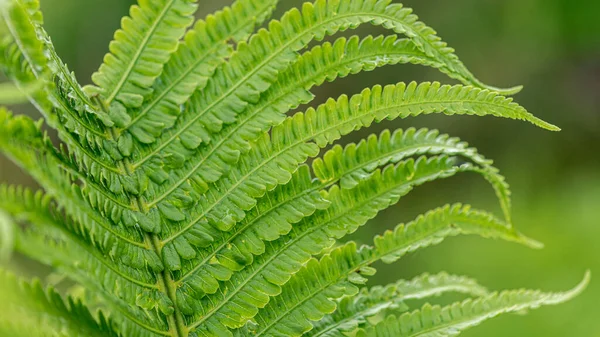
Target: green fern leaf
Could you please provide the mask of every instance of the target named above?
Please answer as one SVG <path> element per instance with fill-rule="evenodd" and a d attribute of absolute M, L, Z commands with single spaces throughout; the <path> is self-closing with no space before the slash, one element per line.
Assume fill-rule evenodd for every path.
<path fill-rule="evenodd" d="M 89 208 L 85 198 L 87 189 L 77 188 L 71 184 L 71 179 L 63 169 L 65 164 L 59 161 L 50 153 L 40 153 L 28 160 L 25 151 L 21 148 L 17 148 L 21 152 L 13 150 L 22 159 L 21 163 L 33 173 L 52 196 L 61 202 L 49 204 L 46 197 L 42 198 L 25 190 L 4 187 L 0 190 L 1 208 L 15 216 L 27 216 L 28 223 L 40 225 L 20 235 L 17 244 L 19 250 L 27 255 L 51 265 L 60 267 L 65 273 L 86 286 L 101 289 L 111 297 L 117 296 L 135 303 L 136 296 L 147 289 L 153 289 L 153 298 L 161 298 L 153 277 L 150 271 L 142 268 L 149 266 L 151 270 L 158 271 L 162 270 L 162 263 L 155 253 L 147 249 L 136 232 L 113 226 L 100 214 Z M 19 144 L 28 144 L 37 151 L 47 146 L 47 142 L 41 136 L 39 129 L 29 120 L 23 117 L 3 120 L 0 115 L 2 134 L 11 142 L 25 139 Z M 56 220 L 56 215 L 48 214 L 51 208 L 64 209 L 71 218 L 68 222 Z M 48 241 L 48 229 L 42 229 L 53 224 L 50 237 L 61 239 L 49 241 L 56 242 L 68 241 L 68 244 L 48 245 L 43 243 Z M 0 138 L 4 150 L 11 149 L 10 144 L 2 142 Z M 148 314 L 136 313 L 144 322 Z M 81 273 L 83 269 L 96 279 Z M 157 317 L 156 322 L 161 322 Z"/>
<path fill-rule="evenodd" d="M 114 337 L 118 336 L 110 326 L 110 322 L 101 314 L 97 320 L 80 301 L 71 298 L 65 302 L 57 292 L 51 288 L 46 290 L 36 281 L 28 283 L 18 279 L 13 275 L 3 270 L 0 273 L 0 299 L 3 304 L 0 317 L 0 331 L 4 336 L 27 337 L 63 336 L 84 337 Z"/>
<path fill-rule="evenodd" d="M 142 105 L 139 111 L 132 111 L 132 120 L 125 128 L 138 141 L 144 144 L 151 143 L 166 129 L 172 126 L 177 119 L 183 104 L 187 102 L 193 93 L 204 88 L 207 82 L 217 68 L 225 62 L 225 58 L 230 56 L 233 51 L 228 41 L 243 41 L 256 25 L 260 24 L 264 19 L 270 15 L 278 0 L 259 1 L 255 0 L 238 0 L 230 7 L 226 7 L 221 11 L 209 16 L 204 20 L 197 21 L 193 29 L 188 32 L 176 51 L 165 65 L 164 69 L 153 87 L 153 93 L 150 99 Z"/>
<path fill-rule="evenodd" d="M 220 131 L 223 124 L 230 124 L 235 122 L 237 114 L 241 113 L 248 104 L 257 101 L 259 97 L 277 78 L 277 73 L 285 69 L 293 60 L 295 53 L 313 39 L 321 39 L 324 35 L 348 28 L 353 28 L 362 23 L 369 22 L 382 25 L 399 33 L 406 33 L 415 40 L 430 46 L 429 50 L 439 50 L 438 57 L 452 55 L 451 51 L 433 34 L 431 29 L 416 21 L 416 17 L 410 14 L 410 10 L 396 4 L 387 6 L 390 1 L 379 1 L 371 0 L 350 5 L 343 2 L 319 0 L 313 4 L 305 4 L 301 13 L 295 9 L 285 14 L 280 22 L 274 21 L 270 23 L 270 31 L 261 31 L 251 39 L 248 45 L 242 43 L 229 62 L 224 65 L 224 69 L 218 69 L 213 79 L 208 84 L 204 91 L 193 96 L 188 110 L 193 113 L 182 114 L 181 123 L 170 132 L 162 135 L 159 141 L 161 149 L 173 143 L 174 148 L 161 155 L 185 158 L 186 146 L 175 140 L 193 138 L 208 142 L 212 140 L 212 133 Z"/>
<path fill-rule="evenodd" d="M 384 236 L 375 238 L 374 247 L 364 246 L 359 251 L 353 241 L 334 250 L 319 261 L 312 259 L 285 284 L 280 294 L 274 297 L 265 308 L 260 310 L 254 318 L 259 328 L 253 332 L 249 329 L 241 330 L 240 335 L 299 336 L 312 329 L 312 321 L 317 321 L 336 309 L 336 303 L 332 300 L 357 293 L 356 284 L 362 284 L 367 280 L 363 277 L 374 274 L 374 270 L 370 265 L 379 260 L 389 264 L 407 253 L 442 241 L 444 237 L 461 234 L 472 234 L 503 239 L 535 247 L 535 242 L 517 233 L 500 221 L 483 212 L 470 210 L 469 206 L 455 205 L 434 210 L 406 225 L 399 225 L 395 231 L 386 232 Z"/>
<path fill-rule="evenodd" d="M 390 162 L 397 162 L 407 157 L 426 153 L 433 154 L 443 153 L 449 155 L 461 156 L 480 166 L 480 172 L 491 184 L 494 188 L 502 206 L 506 218 L 510 223 L 510 188 L 503 177 L 495 167 L 491 166 L 492 162 L 477 153 L 476 149 L 468 147 L 467 143 L 462 142 L 457 138 L 451 138 L 447 135 L 440 135 L 437 130 L 430 131 L 426 129 L 417 130 L 412 128 L 405 131 L 398 130 L 392 134 L 388 131 L 384 131 L 378 138 L 373 135 L 357 144 L 351 144 L 345 147 L 335 146 L 321 158 L 316 158 L 313 164 L 315 175 L 323 182 L 334 180 L 336 176 L 345 171 L 353 170 L 352 174 L 344 174 L 340 181 L 341 187 L 350 188 L 366 177 L 376 168 Z"/>
<path fill-rule="evenodd" d="M 387 6 L 390 1 L 379 1 L 371 0 L 351 5 L 342 2 L 319 0 L 313 5 L 306 3 L 301 14 L 297 9 L 286 13 L 280 22 L 274 21 L 270 23 L 270 31 L 261 31 L 246 44 L 240 44 L 238 51 L 225 66 L 223 70 L 218 69 L 213 80 L 209 82 L 206 88 L 203 92 L 192 97 L 189 110 L 193 113 L 181 115 L 181 122 L 160 138 L 158 148 L 151 152 L 167 148 L 159 155 L 150 172 L 157 170 L 156 166 L 179 167 L 184 164 L 189 152 L 202 143 L 212 141 L 212 134 L 220 131 L 224 124 L 233 124 L 236 120 L 236 116 L 244 110 L 249 103 L 256 102 L 261 94 L 276 80 L 277 74 L 293 61 L 294 51 L 302 48 L 313 38 L 320 39 L 326 34 L 332 34 L 336 31 L 354 27 L 365 22 L 383 25 L 399 33 L 406 33 L 419 43 L 431 46 L 427 50 L 438 50 L 437 56 L 442 57 L 454 54 L 433 34 L 431 29 L 416 20 L 415 16 L 410 14 L 410 10 L 396 4 Z M 221 173 L 211 168 L 206 175 L 210 182 L 218 178 Z M 224 155 L 225 160 L 236 160 L 235 152 Z M 169 193 L 174 189 L 170 183 L 165 188 Z M 160 174 L 161 183 L 167 179 L 167 175 Z M 133 168 L 138 167 L 138 161 L 134 161 Z M 175 180 L 183 175 L 177 173 Z M 297 27 L 294 22 L 302 23 Z M 150 193 L 151 199 L 156 193 Z M 226 88 L 224 93 L 220 88 Z M 173 145 L 172 150 L 167 147 Z"/>
<path fill-rule="evenodd" d="M 206 189 L 205 185 L 216 180 L 239 158 L 240 148 L 249 148 L 248 140 L 255 139 L 273 123 L 281 120 L 289 106 L 297 106 L 309 92 L 295 86 L 296 81 L 289 81 L 294 77 L 301 86 L 309 88 L 327 78 L 332 79 L 338 74 L 342 75 L 365 68 L 399 62 L 428 62 L 418 57 L 418 52 L 406 41 L 395 43 L 396 39 L 380 37 L 374 40 L 368 37 L 359 44 L 359 39 L 351 39 L 347 44 L 345 39 L 338 40 L 333 46 L 328 44 L 314 49 L 300 58 L 292 71 L 283 73 L 280 81 L 264 97 L 259 103 L 248 108 L 240 118 L 240 124 L 228 128 L 211 143 L 201 148 L 197 156 L 192 156 L 194 152 L 181 152 L 178 158 L 190 158 L 184 168 L 185 172 L 173 172 L 169 180 L 168 167 L 162 166 L 161 161 L 151 160 L 144 167 L 144 171 L 148 172 L 155 182 L 165 184 L 159 189 L 153 192 L 153 186 L 149 186 L 148 195 L 163 193 L 157 199 L 167 198 L 169 193 L 183 195 L 180 191 L 190 189 L 185 186 L 178 191 L 176 181 L 182 182 L 187 177 L 193 177 L 195 189 L 201 194 Z M 198 143 L 192 139 L 186 139 L 197 147 Z M 343 58 L 337 57 L 341 53 L 345 54 Z M 150 158 L 146 156 L 139 164 Z"/>
<path fill-rule="evenodd" d="M 86 173 L 99 184 L 112 188 L 114 193 L 122 193 L 124 189 L 114 189 L 114 187 L 122 186 L 121 181 L 130 182 L 129 177 L 123 177 L 114 160 L 121 158 L 119 153 L 112 150 L 117 146 L 108 139 L 107 127 L 113 124 L 109 117 L 95 108 L 72 75 L 56 54 L 48 37 L 36 18 L 38 7 L 37 1 L 31 1 L 24 4 L 14 1 L 11 7 L 12 16 L 7 13 L 6 22 L 10 25 L 18 25 L 17 34 L 12 34 L 0 47 L 4 52 L 0 53 L 3 57 L 0 61 L 4 71 L 22 87 L 31 86 L 31 83 L 38 83 L 45 90 L 31 94 L 30 99 L 43 114 L 47 123 L 58 130 L 59 137 L 68 145 L 68 150 L 76 161 L 80 171 Z M 20 45 L 29 45 L 29 48 L 19 49 Z M 25 5 L 30 6 L 28 11 Z"/>
<path fill-rule="evenodd" d="M 192 24 L 192 20 L 196 7 L 193 0 L 162 0 L 156 1 L 140 0 L 138 4 L 131 7 L 130 16 L 122 19 L 121 28 L 115 33 L 114 40 L 110 45 L 110 53 L 105 56 L 104 62 L 91 78 L 100 89 L 89 88 L 87 92 L 93 92 L 102 96 L 104 104 L 108 107 L 110 112 L 120 112 L 112 116 L 115 123 L 120 126 L 126 126 L 130 121 L 130 117 L 124 110 L 128 108 L 138 108 L 151 91 L 151 87 L 155 80 L 161 73 L 164 65 L 175 50 L 179 40 L 183 35 L 187 27 Z"/>
<path fill-rule="evenodd" d="M 370 289 L 364 288 L 356 296 L 342 298 L 337 305 L 337 309 L 334 313 L 327 315 L 319 321 L 314 323 L 314 328 L 304 335 L 314 337 L 344 337 L 348 334 L 356 331 L 361 326 L 368 324 L 369 319 L 389 313 L 398 313 L 408 310 L 408 306 L 404 302 L 408 300 L 425 298 L 448 292 L 456 292 L 478 296 L 488 295 L 488 291 L 474 280 L 466 277 L 441 273 L 437 275 L 424 274 L 410 281 L 402 280 L 384 287 L 376 286 Z"/>
<path fill-rule="evenodd" d="M 273 241 L 291 230 L 290 224 L 298 222 L 304 216 L 310 215 L 317 208 L 329 206 L 319 191 L 335 184 L 346 175 L 354 175 L 355 171 L 361 171 L 365 167 L 388 163 L 381 161 L 381 156 L 370 157 L 360 157 L 358 161 L 337 170 L 336 176 L 319 183 L 312 182 L 307 167 L 303 166 L 292 176 L 292 180 L 287 185 L 282 185 L 261 198 L 257 207 L 231 230 L 231 235 L 217 232 L 201 232 L 201 228 L 196 228 L 196 233 L 201 233 L 203 237 L 213 236 L 214 241 L 206 240 L 204 244 L 211 245 L 210 250 L 203 249 L 198 251 L 198 255 L 187 264 L 182 264 L 183 280 L 189 279 L 190 284 L 194 284 L 195 293 L 200 292 L 200 297 L 205 293 L 214 293 L 216 282 L 229 280 L 232 271 L 237 271 L 252 263 L 253 255 L 264 254 L 264 241 Z M 477 154 L 475 150 L 456 140 L 443 135 L 431 140 L 437 133 L 424 130 L 417 132 L 410 130 L 405 133 L 400 142 L 396 142 L 387 149 L 387 155 L 395 159 L 394 163 L 415 154 L 423 154 L 431 152 L 436 155 L 441 152 L 453 155 L 464 153 L 466 157 L 480 163 L 489 163 L 486 159 Z M 382 143 L 389 137 L 389 132 L 383 132 Z M 215 258 L 222 266 L 207 263 Z M 315 161 L 312 168 L 318 171 L 319 161 Z M 198 240 L 195 236 L 187 236 L 192 243 Z M 403 132 L 394 132 L 394 139 Z M 476 166 L 471 166 L 469 170 L 477 170 Z M 192 297 L 188 301 L 195 301 Z M 326 154 L 325 158 L 332 157 Z M 427 133 L 427 137 L 422 136 Z"/>
<path fill-rule="evenodd" d="M 201 331 L 199 335 L 207 334 L 206 329 L 214 329 L 213 333 L 222 334 L 227 332 L 220 324 L 233 328 L 241 326 L 245 321 L 256 313 L 256 309 L 265 305 L 271 296 L 278 293 L 281 286 L 313 255 L 318 254 L 333 244 L 335 240 L 353 232 L 378 212 L 397 202 L 400 197 L 407 194 L 415 186 L 437 179 L 451 176 L 461 171 L 469 171 L 469 165 L 458 167 L 452 161 L 444 157 L 428 159 L 422 158 L 416 161 L 401 162 L 397 167 L 391 166 L 375 175 L 354 190 L 342 190 L 334 186 L 328 193 L 327 199 L 333 204 L 325 210 L 320 211 L 298 223 L 289 234 L 273 241 L 253 263 L 232 277 L 228 282 L 226 294 L 217 293 L 207 297 L 197 309 L 193 307 L 194 301 L 188 301 L 187 305 L 193 310 L 201 310 L 193 327 L 198 326 Z M 226 322 L 219 324 L 226 317 Z"/>
<path fill-rule="evenodd" d="M 110 302 L 125 309 L 127 318 L 134 321 L 143 322 L 148 319 L 148 314 L 138 308 L 126 306 L 121 302 L 115 300 L 117 295 L 124 301 L 134 303 L 139 300 L 140 294 L 145 294 L 147 298 L 154 298 L 157 303 L 160 297 L 154 277 L 149 271 L 139 267 L 132 267 L 122 263 L 116 263 L 121 259 L 131 259 L 136 258 L 136 251 L 131 249 L 123 250 L 120 257 L 109 255 L 110 245 L 115 243 L 106 242 L 98 244 L 98 248 L 92 247 L 86 239 L 90 234 L 77 227 L 75 222 L 70 219 L 61 219 L 61 215 L 50 212 L 54 207 L 52 198 L 40 192 L 33 193 L 29 190 L 15 187 L 0 186 L 0 207 L 15 219 L 29 222 L 29 227 L 18 232 L 16 247 L 17 251 L 46 264 L 56 266 L 58 270 L 90 289 L 95 289 L 97 294 Z M 160 317 L 154 317 L 154 323 L 160 326 L 161 322 Z M 147 258 L 143 255 L 137 258 L 143 261 Z"/>
<path fill-rule="evenodd" d="M 384 119 L 405 118 L 425 113 L 490 115 L 502 117 L 523 119 L 538 123 L 530 114 L 510 100 L 491 92 L 470 87 L 456 86 L 442 86 L 438 83 L 429 83 L 405 85 L 401 83 L 395 86 L 375 87 L 371 90 L 365 90 L 349 99 L 345 95 L 336 101 L 331 100 L 315 109 L 309 109 L 306 114 L 298 113 L 273 129 L 270 134 L 266 134 L 254 144 L 254 150 L 245 155 L 237 166 L 233 168 L 225 182 L 226 186 L 217 189 L 221 193 L 218 198 L 212 197 L 205 201 L 215 200 L 222 203 L 212 203 L 203 206 L 200 212 L 192 209 L 191 215 L 185 216 L 192 221 L 176 222 L 168 231 L 163 232 L 169 241 L 193 227 L 207 227 L 198 221 L 206 219 L 209 225 L 217 229 L 228 231 L 235 222 L 242 219 L 245 211 L 253 207 L 257 198 L 277 185 L 288 182 L 292 171 L 309 157 L 317 156 L 319 150 L 346 134 Z M 196 185 L 186 184 L 178 194 L 185 195 L 197 189 L 201 194 L 207 187 L 203 180 L 193 180 Z M 176 200 L 171 201 L 158 199 L 164 204 L 171 204 L 181 207 L 186 205 Z M 212 171 L 206 170 L 202 173 L 209 176 Z M 156 201 L 149 204 L 154 205 Z"/>
<path fill-rule="evenodd" d="M 403 301 L 427 298 L 433 296 L 438 296 L 444 293 L 450 292 L 454 292 L 481 297 L 489 294 L 489 291 L 475 280 L 471 278 L 463 276 L 453 275 L 444 272 L 433 275 L 427 273 L 419 276 L 411 280 L 400 280 L 394 284 L 401 300 Z"/>
<path fill-rule="evenodd" d="M 581 293 L 589 282 L 589 272 L 580 284 L 570 291 L 562 293 L 545 293 L 538 291 L 525 290 L 507 291 L 492 294 L 483 298 L 456 303 L 446 307 L 432 306 L 427 304 L 420 310 L 405 314 L 399 317 L 391 316 L 374 327 L 363 330 L 356 336 L 365 337 L 369 336 L 376 337 L 392 336 L 396 337 L 421 336 L 435 337 L 442 336 L 455 336 L 467 329 L 480 324 L 481 322 L 505 313 L 518 312 L 529 309 L 535 309 L 541 306 L 558 304 L 569 300 Z"/>
<path fill-rule="evenodd" d="M 394 36 L 385 37 L 381 36 L 376 38 L 368 37 L 361 41 L 357 36 L 347 40 L 343 38 L 338 39 L 333 45 L 329 43 L 317 47 L 297 58 L 297 60 L 278 76 L 278 81 L 263 94 L 258 103 L 249 105 L 238 117 L 238 123 L 225 127 L 225 131 L 213 136 L 213 142 L 200 147 L 204 138 L 199 131 L 189 132 L 181 140 L 181 144 L 169 144 L 179 134 L 174 132 L 166 142 L 144 154 L 131 165 L 135 168 L 142 166 L 147 171 L 167 170 L 166 168 L 156 164 L 150 159 L 164 149 L 169 153 L 178 153 L 184 160 L 195 161 L 194 150 L 199 147 L 200 152 L 196 155 L 200 158 L 211 157 L 196 164 L 193 170 L 201 170 L 204 166 L 229 165 L 237 160 L 236 149 L 243 148 L 247 151 L 248 141 L 257 138 L 260 134 L 281 121 L 289 109 L 312 100 L 312 96 L 308 90 L 314 86 L 322 84 L 325 80 L 333 81 L 335 78 L 389 64 L 408 62 L 436 66 L 435 61 L 429 59 L 417 49 L 410 40 L 399 40 Z M 229 163 L 215 156 L 214 152 L 227 151 L 233 153 Z M 161 174 L 168 177 L 167 171 Z M 149 165 L 143 165 L 149 160 Z"/>
<path fill-rule="evenodd" d="M 520 90 L 488 87 L 475 78 L 447 45 L 409 9 L 388 0 L 319 0 L 292 10 L 253 33 L 273 11 L 278 0 L 239 0 L 192 26 L 195 0 L 139 0 L 121 24 L 104 62 L 92 78 L 97 87 L 82 88 L 56 52 L 44 28 L 38 0 L 6 0 L 0 4 L 0 69 L 13 83 L 9 99 L 29 99 L 44 117 L 38 122 L 0 107 L 0 151 L 33 176 L 42 191 L 0 184 L 0 258 L 6 258 L 12 250 L 52 267 L 57 276 L 69 278 L 84 294 L 82 302 L 64 302 L 53 292 L 39 297 L 40 286 L 26 286 L 0 294 L 10 300 L 9 315 L 0 317 L 0 333 L 11 335 L 61 335 L 156 337 L 241 336 L 340 336 L 392 330 L 401 322 L 401 328 L 422 328 L 412 323 L 444 313 L 431 307 L 395 318 L 408 310 L 409 301 L 452 291 L 487 297 L 487 291 L 470 279 L 440 274 L 369 289 L 358 289 L 375 271 L 370 265 L 378 261 L 390 264 L 410 252 L 442 242 L 448 236 L 471 234 L 507 240 L 538 248 L 540 244 L 520 234 L 512 225 L 510 187 L 491 162 L 461 140 L 428 129 L 387 131 L 346 146 L 335 145 L 309 166 L 304 163 L 349 133 L 382 121 L 428 114 L 495 116 L 527 121 L 552 131 L 559 128 L 540 120 L 504 96 Z M 420 185 L 466 172 L 478 173 L 490 182 L 498 197 L 506 220 L 460 205 L 441 207 L 376 238 L 373 245 L 360 247 L 340 241 Z M 463 84 L 453 86 L 426 82 L 373 87 L 351 97 L 344 96 L 290 116 L 288 112 L 315 99 L 311 89 L 328 81 L 387 65 L 406 63 L 428 66 Z M 523 307 L 546 303 L 538 293 L 521 293 L 456 304 L 462 311 L 434 330 L 410 332 L 449 334 L 512 308 L 504 300 L 524 298 Z M 315 41 L 364 24 L 374 24 L 392 32 L 390 36 L 342 37 L 301 52 Z M 44 130 L 44 122 L 58 133 L 57 147 Z M 389 314 L 396 315 L 375 326 L 375 320 Z M 0 285 L 16 283 L 0 274 Z M 85 306 L 108 313 L 91 315 Z M 21 304 L 14 293 L 27 299 Z"/>
<path fill-rule="evenodd" d="M 294 174 L 290 184 L 280 186 L 266 195 L 242 222 L 238 223 L 231 234 L 220 232 L 212 233 L 194 232 L 187 238 L 192 242 L 205 238 L 207 249 L 199 250 L 197 256 L 182 265 L 182 274 L 178 279 L 182 298 L 187 298 L 190 292 L 195 295 L 187 300 L 194 302 L 207 294 L 213 294 L 218 290 L 218 281 L 229 281 L 233 272 L 241 270 L 253 262 L 253 256 L 263 254 L 266 248 L 264 241 L 272 241 L 288 233 L 292 229 L 291 225 L 297 223 L 305 217 L 312 215 L 318 209 L 324 209 L 328 207 L 329 203 L 321 191 L 323 186 L 313 181 L 307 166 L 302 166 Z M 217 260 L 219 263 L 210 263 Z"/>

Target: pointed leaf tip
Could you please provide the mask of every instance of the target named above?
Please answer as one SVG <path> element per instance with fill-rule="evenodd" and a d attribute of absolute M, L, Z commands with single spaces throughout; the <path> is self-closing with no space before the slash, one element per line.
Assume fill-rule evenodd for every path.
<path fill-rule="evenodd" d="M 580 283 L 570 291 L 567 293 L 572 296 L 570 297 L 572 298 L 577 296 L 583 292 L 588 286 L 591 280 L 591 276 L 592 276 L 591 270 L 587 269 L 585 273 L 584 277 Z"/>
<path fill-rule="evenodd" d="M 523 85 L 518 85 L 513 87 L 507 88 L 499 88 L 491 86 L 484 86 L 484 88 L 498 93 L 505 96 L 512 96 L 517 94 L 522 91 L 523 87 Z"/>
<path fill-rule="evenodd" d="M 517 233 L 520 239 L 520 243 L 521 243 L 526 246 L 533 249 L 542 249 L 546 246 L 541 242 L 524 235 L 520 233 Z"/>

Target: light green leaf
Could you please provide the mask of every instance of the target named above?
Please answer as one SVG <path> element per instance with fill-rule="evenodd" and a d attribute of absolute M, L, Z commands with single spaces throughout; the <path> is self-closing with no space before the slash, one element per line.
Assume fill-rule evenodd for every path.
<path fill-rule="evenodd" d="M 399 317 L 391 316 L 374 327 L 368 328 L 360 332 L 357 336 L 364 337 L 407 337 L 412 336 L 431 337 L 456 336 L 465 330 L 479 324 L 484 321 L 506 313 L 512 313 L 530 309 L 535 309 L 541 306 L 560 304 L 573 298 L 581 293 L 587 286 L 590 280 L 590 274 L 586 273 L 584 280 L 570 291 L 561 293 L 544 293 L 540 291 L 524 290 L 505 291 L 489 295 L 483 298 L 456 303 L 446 307 L 432 306 L 427 304 L 420 310 L 405 314 Z"/>
<path fill-rule="evenodd" d="M 37 280 L 30 283 L 21 280 L 4 270 L 0 270 L 0 300 L 2 304 L 0 311 L 0 332 L 5 336 L 37 337 L 58 336 L 87 337 L 115 337 L 119 336 L 112 328 L 105 316 L 101 313 L 96 319 L 79 300 L 70 298 L 66 301 L 52 288 L 44 289 Z"/>
<path fill-rule="evenodd" d="M 122 19 L 121 28 L 115 32 L 114 39 L 109 46 L 110 52 L 104 58 L 104 62 L 92 77 L 99 90 L 88 88 L 88 92 L 93 92 L 101 95 L 106 106 L 115 110 L 117 104 L 128 108 L 136 108 L 142 105 L 143 101 L 151 92 L 151 87 L 157 77 L 162 73 L 164 65 L 175 50 L 179 40 L 183 35 L 187 27 L 192 24 L 193 15 L 196 9 L 195 0 L 140 0 L 137 5 L 133 5 L 130 10 L 129 16 Z"/>
<path fill-rule="evenodd" d="M 346 297 L 341 299 L 335 312 L 324 317 L 319 321 L 314 323 L 314 328 L 304 335 L 306 336 L 317 337 L 344 337 L 356 331 L 361 326 L 368 325 L 371 319 L 376 318 L 387 313 L 399 313 L 409 310 L 405 301 L 413 299 L 421 299 L 449 292 L 456 292 L 478 296 L 488 295 L 488 291 L 474 280 L 463 276 L 450 275 L 445 272 L 435 275 L 424 274 L 411 280 L 401 280 L 393 284 L 384 287 L 376 286 L 370 289 L 364 287 L 355 297 Z"/>

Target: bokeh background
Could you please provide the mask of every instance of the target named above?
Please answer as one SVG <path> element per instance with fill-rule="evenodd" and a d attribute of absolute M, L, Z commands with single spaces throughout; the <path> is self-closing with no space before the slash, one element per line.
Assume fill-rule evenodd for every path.
<path fill-rule="evenodd" d="M 392 266 L 381 266 L 373 283 L 388 283 L 400 277 L 411 277 L 424 272 L 446 271 L 474 276 L 492 289 L 527 287 L 560 290 L 573 286 L 588 268 L 595 272 L 592 284 L 584 295 L 564 305 L 537 310 L 525 317 L 515 315 L 501 317 L 468 332 L 464 336 L 546 336 L 600 336 L 600 280 L 600 19 L 600 0 L 405 0 L 404 4 L 415 9 L 416 13 L 454 48 L 468 67 L 484 82 L 498 86 L 524 85 L 525 89 L 515 99 L 538 116 L 562 127 L 562 133 L 551 133 L 525 123 L 491 118 L 430 116 L 385 124 L 390 128 L 415 126 L 435 128 L 468 141 L 494 160 L 513 186 L 514 222 L 522 231 L 546 244 L 546 249 L 535 251 L 504 243 L 472 238 L 450 239 L 441 245 L 412 255 Z M 125 15 L 132 0 L 41 0 L 47 27 L 59 53 L 76 73 L 80 81 L 87 84 L 91 74 L 100 63 L 121 16 Z M 466 175 L 420 188 L 355 234 L 354 240 L 368 242 L 374 235 L 431 208 L 450 202 L 467 202 L 499 212 L 493 193 L 483 180 L 476 176 Z M 448 83 L 454 82 L 429 69 L 413 66 L 394 66 L 346 78 L 317 89 L 317 103 L 343 93 L 353 94 L 368 86 L 415 80 L 438 80 Z M 32 184 L 28 177 L 4 158 L 0 158 L 0 180 L 15 183 Z M 220 0 L 202 0 L 200 16 L 231 2 Z M 277 13 L 302 2 L 294 0 L 282 0 Z M 385 33 L 381 29 L 367 27 L 358 31 L 363 35 Z M 382 129 L 378 126 L 356 135 L 354 139 Z M 26 107 L 19 107 L 18 111 L 34 114 Z M 27 264 L 29 272 L 40 273 Z"/>

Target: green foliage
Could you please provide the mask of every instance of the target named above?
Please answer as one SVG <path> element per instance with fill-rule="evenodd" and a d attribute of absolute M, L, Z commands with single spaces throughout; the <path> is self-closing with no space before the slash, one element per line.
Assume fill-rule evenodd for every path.
<path fill-rule="evenodd" d="M 114 337 L 118 336 L 112 329 L 108 320 L 101 313 L 96 317 L 92 316 L 86 307 L 81 301 L 71 298 L 63 300 L 61 295 L 52 288 L 44 289 L 38 281 L 26 282 L 18 279 L 12 274 L 2 271 L 0 275 L 0 298 L 3 304 L 0 319 L 0 332 L 4 336 L 26 337 L 59 336 L 65 336 Z"/>
<path fill-rule="evenodd" d="M 563 302 L 581 293 L 589 280 L 589 274 L 586 274 L 585 278 L 580 285 L 568 292 L 560 293 L 543 293 L 539 291 L 522 290 L 510 291 L 505 291 L 484 296 L 475 300 L 469 299 L 445 307 L 425 305 L 419 310 L 404 314 L 398 317 L 390 316 L 384 321 L 359 332 L 356 336 L 455 336 L 466 329 L 476 325 L 487 319 L 508 312 L 516 312 L 536 308 L 542 305 L 549 305 Z"/>
<path fill-rule="evenodd" d="M 139 1 L 122 21 L 102 65 L 92 77 L 95 86 L 82 87 L 56 53 L 45 31 L 37 0 L 11 0 L 1 5 L 0 68 L 14 83 L 0 98 L 6 104 L 26 97 L 44 116 L 38 122 L 0 107 L 0 150 L 37 180 L 42 189 L 34 192 L 19 186 L 0 185 L 0 254 L 5 259 L 13 249 L 50 267 L 85 289 L 83 297 L 65 300 L 54 290 L 44 291 L 38 282 L 26 283 L 5 272 L 0 275 L 3 312 L 0 329 L 5 335 L 50 336 L 343 336 L 351 333 L 368 336 L 451 335 L 498 314 L 564 302 L 579 293 L 588 281 L 569 293 L 553 294 L 525 291 L 492 294 L 469 278 L 444 274 L 428 275 L 382 287 L 364 287 L 375 262 L 392 263 L 408 253 L 439 243 L 449 236 L 472 234 L 540 248 L 539 243 L 520 234 L 511 223 L 510 188 L 493 164 L 462 140 L 429 129 L 386 131 L 346 146 L 334 145 L 319 157 L 320 153 L 343 136 L 378 122 L 427 114 L 493 116 L 526 121 L 551 131 L 558 128 L 534 116 L 506 96 L 521 88 L 500 89 L 484 85 L 469 72 L 450 47 L 408 9 L 387 0 L 319 0 L 291 10 L 254 33 L 277 5 L 277 0 L 241 0 L 193 24 L 196 2 L 191 0 Z M 418 186 L 465 172 L 478 173 L 491 184 L 500 202 L 505 219 L 459 204 L 442 206 L 375 238 L 372 245 L 359 246 L 342 240 Z M 311 89 L 328 81 L 387 65 L 408 63 L 431 67 L 463 83 L 452 85 L 414 82 L 368 88 L 350 97 L 344 95 L 302 112 L 288 113 L 314 99 Z M 410 301 L 450 291 L 474 297 L 444 309 L 429 305 L 410 313 Z M 369 23 L 393 31 L 390 36 L 341 38 L 305 49 L 317 40 Z M 60 139 L 57 147 L 43 130 L 45 126 L 56 129 Z"/>

